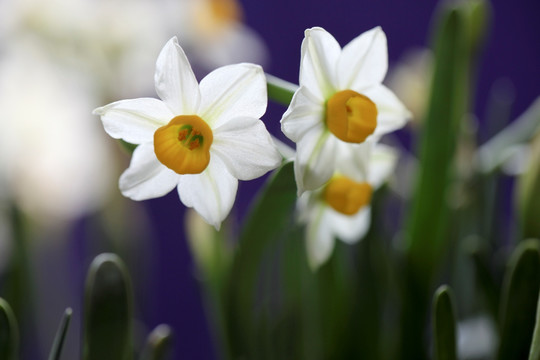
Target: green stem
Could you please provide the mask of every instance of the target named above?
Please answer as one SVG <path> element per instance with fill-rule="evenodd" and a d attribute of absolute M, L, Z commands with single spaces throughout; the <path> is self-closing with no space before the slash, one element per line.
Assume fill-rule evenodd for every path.
<path fill-rule="evenodd" d="M 61 356 L 63 346 L 65 339 L 69 326 L 72 315 L 72 308 L 67 308 L 64 313 L 60 324 L 55 337 L 54 342 L 49 355 L 49 360 L 59 360 Z"/>
<path fill-rule="evenodd" d="M 281 79 L 276 77 L 272 75 L 266 74 L 268 95 L 268 98 L 276 102 L 286 106 L 290 104 L 292 99 L 295 92 L 298 88 L 298 86 L 294 84 Z"/>

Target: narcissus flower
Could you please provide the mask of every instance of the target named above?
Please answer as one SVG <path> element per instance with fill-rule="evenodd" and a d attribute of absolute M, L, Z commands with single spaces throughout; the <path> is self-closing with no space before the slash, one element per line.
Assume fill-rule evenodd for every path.
<path fill-rule="evenodd" d="M 176 38 L 171 38 L 163 48 L 157 60 L 155 76 L 156 92 L 161 99 L 145 98 L 118 101 L 97 109 L 93 113 L 100 115 L 106 132 L 111 136 L 139 145 L 134 151 L 130 166 L 120 177 L 119 185 L 123 195 L 136 200 L 142 200 L 163 196 L 176 186 L 181 200 L 186 206 L 194 208 L 208 223 L 219 229 L 221 223 L 231 210 L 237 190 L 238 180 L 251 180 L 277 167 L 281 161 L 281 157 L 263 123 L 259 118 L 265 113 L 267 101 L 265 76 L 260 66 L 249 64 L 231 65 L 219 68 L 209 74 L 198 84 L 190 65 Z"/>
<path fill-rule="evenodd" d="M 321 28 L 315 27 L 305 31 L 305 37 L 302 43 L 299 86 L 288 109 L 281 120 L 282 130 L 297 146 L 297 153 L 295 161 L 295 173 L 299 194 L 306 190 L 315 190 L 327 182 L 336 170 L 336 161 L 342 154 L 355 148 L 360 149 L 360 145 L 368 141 L 376 141 L 384 134 L 395 130 L 403 126 L 409 116 L 409 112 L 390 90 L 381 83 L 387 72 L 387 50 L 386 37 L 381 28 L 377 27 L 360 35 L 342 49 L 333 36 Z"/>
<path fill-rule="evenodd" d="M 393 148 L 368 142 L 360 145 L 362 151 L 345 151 L 336 165 L 336 171 L 324 186 L 314 191 L 305 191 L 298 200 L 297 207 L 300 222 L 306 225 L 306 246 L 309 263 L 312 269 L 316 269 L 328 259 L 333 251 L 335 238 L 338 238 L 346 243 L 352 244 L 364 237 L 369 228 L 371 219 L 371 210 L 370 203 L 373 192 L 384 183 L 393 170 L 397 159 L 397 155 Z M 366 163 L 365 167 L 350 165 Z"/>

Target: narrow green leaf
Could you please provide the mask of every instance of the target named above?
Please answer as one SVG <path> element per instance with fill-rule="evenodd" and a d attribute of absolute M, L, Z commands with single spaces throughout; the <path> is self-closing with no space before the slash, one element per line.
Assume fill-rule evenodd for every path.
<path fill-rule="evenodd" d="M 534 330 L 533 335 L 530 352 L 529 355 L 529 360 L 540 360 L 540 296 L 539 296 L 537 304 L 536 317 L 536 322 Z"/>
<path fill-rule="evenodd" d="M 448 228 L 449 211 L 448 198 L 452 182 L 454 157 L 461 122 L 465 117 L 468 105 L 467 100 L 470 94 L 470 67 L 472 58 L 468 41 L 468 18 L 460 2 L 444 2 L 437 15 L 434 36 L 434 66 L 430 94 L 424 123 L 419 140 L 419 168 L 409 217 L 406 221 L 405 241 L 406 245 L 405 267 L 403 271 L 405 282 L 400 324 L 401 336 L 398 350 L 403 358 L 422 360 L 427 356 L 423 340 L 424 323 L 429 311 L 429 290 L 434 272 L 446 250 L 450 238 Z"/>
<path fill-rule="evenodd" d="M 437 262 L 445 243 L 448 212 L 447 195 L 451 178 L 453 161 L 460 123 L 465 114 L 466 104 L 465 96 L 469 94 L 468 68 L 466 51 L 465 20 L 462 12 L 455 8 L 451 8 L 443 12 L 436 34 L 434 53 L 434 70 L 431 95 L 420 141 L 420 165 L 415 194 L 407 229 L 408 252 L 414 261 L 428 267 Z"/>
<path fill-rule="evenodd" d="M 455 304 L 454 294 L 449 286 L 443 285 L 436 290 L 433 300 L 433 330 L 434 352 L 434 360 L 456 360 L 456 331 Z"/>
<path fill-rule="evenodd" d="M 274 242 L 282 237 L 293 225 L 293 212 L 297 196 L 292 163 L 286 163 L 271 176 L 252 208 L 241 232 L 238 249 L 233 260 L 230 277 L 228 284 L 226 311 L 227 317 L 228 334 L 230 337 L 231 349 L 233 357 L 244 357 L 253 350 L 256 335 L 255 331 L 254 300 L 257 280 L 260 268 L 266 249 Z M 255 358 L 251 355 L 247 358 Z"/>
<path fill-rule="evenodd" d="M 485 254 L 476 246 L 469 249 L 469 256 L 472 258 L 475 271 L 475 275 L 478 286 L 485 299 L 488 309 L 492 316 L 497 317 L 499 309 L 499 302 L 500 290 L 490 269 Z M 473 239 L 469 239 L 471 242 Z"/>
<path fill-rule="evenodd" d="M 63 316 L 55 337 L 51 351 L 49 355 L 49 360 L 59 360 L 61 355 L 62 350 L 65 339 L 69 326 L 72 314 L 72 308 L 67 308 L 64 312 Z"/>
<path fill-rule="evenodd" d="M 11 360 L 16 360 L 19 356 L 18 352 L 19 350 L 19 334 L 18 325 L 14 314 L 9 304 L 4 299 L 0 298 L 0 359 Z"/>
<path fill-rule="evenodd" d="M 297 90 L 298 86 L 276 77 L 268 74 L 266 74 L 267 84 L 268 97 L 269 99 L 286 106 L 290 104 L 295 91 Z"/>
<path fill-rule="evenodd" d="M 515 251 L 510 259 L 503 283 L 503 290 L 501 299 L 500 324 L 500 342 L 497 356 L 497 360 L 507 360 L 524 359 L 528 357 L 535 321 L 534 315 L 536 310 L 537 300 L 540 289 L 540 240 L 528 240 L 521 243 Z"/>
<path fill-rule="evenodd" d="M 159 325 L 149 334 L 145 347 L 141 356 L 141 360 L 161 360 L 165 359 L 165 357 L 170 347 L 172 334 L 171 328 L 168 325 L 163 324 Z"/>
<path fill-rule="evenodd" d="M 130 279 L 126 267 L 120 258 L 114 254 L 101 254 L 95 258 L 90 267 L 86 282 L 83 345 L 83 360 L 131 360 L 133 356 L 132 343 L 132 295 Z"/>
<path fill-rule="evenodd" d="M 467 23 L 468 27 L 468 36 L 469 54 L 474 56 L 478 53 L 479 49 L 483 44 L 492 18 L 492 11 L 490 2 L 485 0 L 464 0 L 462 7 L 464 12 L 468 19 Z"/>
<path fill-rule="evenodd" d="M 518 184 L 518 205 L 523 237 L 526 238 L 535 238 L 540 239 L 540 151 L 540 133 L 538 133 L 532 142 L 528 169 L 520 176 Z M 540 116 L 539 121 L 540 124 Z"/>

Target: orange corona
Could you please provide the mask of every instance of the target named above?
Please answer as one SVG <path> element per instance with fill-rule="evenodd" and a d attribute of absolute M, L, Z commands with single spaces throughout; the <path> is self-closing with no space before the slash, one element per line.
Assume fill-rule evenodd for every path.
<path fill-rule="evenodd" d="M 323 195 L 325 201 L 335 210 L 346 215 L 354 215 L 363 207 L 369 204 L 371 200 L 372 188 L 367 182 L 356 182 L 349 178 L 344 176 L 335 176 L 325 187 Z"/>
<path fill-rule="evenodd" d="M 181 115 L 175 117 L 166 125 L 158 129 L 154 134 L 154 151 L 159 161 L 166 166 L 179 174 L 194 174 L 201 173 L 208 166 L 210 159 L 210 149 L 213 139 L 212 131 L 205 121 L 198 116 L 194 115 Z"/>
<path fill-rule="evenodd" d="M 367 97 L 352 90 L 344 90 L 336 93 L 328 100 L 326 111 L 326 124 L 329 130 L 338 138 L 343 141 L 351 143 L 361 143 L 370 135 L 374 132 L 377 125 L 377 117 L 378 113 L 376 105 Z"/>

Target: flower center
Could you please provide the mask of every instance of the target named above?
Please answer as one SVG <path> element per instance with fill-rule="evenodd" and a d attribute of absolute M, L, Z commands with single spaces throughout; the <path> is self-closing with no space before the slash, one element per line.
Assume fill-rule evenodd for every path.
<path fill-rule="evenodd" d="M 375 103 L 367 97 L 352 90 L 344 90 L 336 93 L 328 100 L 326 112 L 326 123 L 330 131 L 341 140 L 351 143 L 360 143 L 373 133 L 377 125 L 377 118 L 378 112 Z"/>
<path fill-rule="evenodd" d="M 371 186 L 365 182 L 356 182 L 345 176 L 336 176 L 327 184 L 324 190 L 323 196 L 326 202 L 335 210 L 346 215 L 351 215 L 355 214 L 363 207 L 369 204 L 371 200 L 372 190 Z"/>
<path fill-rule="evenodd" d="M 243 16 L 243 12 L 238 0 L 212 0 L 202 1 L 198 0 L 193 2 L 193 11 L 192 15 L 196 29 L 204 36 L 211 37 L 218 37 L 223 35 L 223 29 L 233 23 L 242 21 Z"/>
<path fill-rule="evenodd" d="M 194 174 L 201 173 L 207 166 L 210 160 L 210 152 L 209 150 L 213 140 L 213 135 L 212 131 L 205 121 L 198 116 L 194 115 L 181 115 L 173 118 L 168 124 L 157 129 L 154 134 L 154 151 L 159 161 L 169 168 L 180 174 Z"/>

